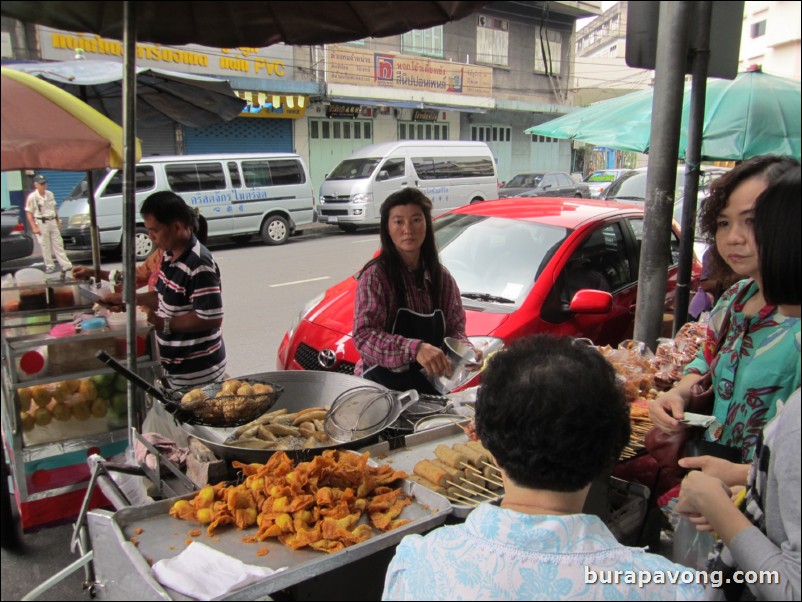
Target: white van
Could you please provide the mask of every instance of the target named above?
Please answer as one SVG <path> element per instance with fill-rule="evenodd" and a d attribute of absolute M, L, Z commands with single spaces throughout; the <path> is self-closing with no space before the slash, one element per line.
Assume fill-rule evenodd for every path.
<path fill-rule="evenodd" d="M 485 142 L 409 140 L 372 145 L 361 149 L 339 164 L 327 177 L 321 186 L 317 221 L 337 225 L 345 231 L 354 231 L 359 226 L 380 224 L 380 205 L 392 193 L 407 187 L 417 187 L 433 201 L 433 216 L 465 204 L 497 198 L 498 182 L 494 157 Z"/>
<path fill-rule="evenodd" d="M 159 156 L 144 158 L 136 167 L 136 257 L 144 259 L 152 250 L 152 245 L 138 211 L 146 198 L 155 192 L 168 190 L 177 193 L 192 207 L 197 207 L 208 222 L 208 237 L 230 237 L 238 241 L 246 241 L 257 233 L 267 245 L 282 245 L 298 227 L 311 223 L 315 220 L 314 194 L 307 168 L 300 155 L 288 153 L 262 153 L 254 154 Z M 122 170 L 111 169 L 95 175 L 96 191 L 95 198 L 101 249 L 109 250 L 119 248 L 122 238 Z M 84 180 L 59 207 L 62 235 L 67 249 L 91 249 L 89 208 Z"/>

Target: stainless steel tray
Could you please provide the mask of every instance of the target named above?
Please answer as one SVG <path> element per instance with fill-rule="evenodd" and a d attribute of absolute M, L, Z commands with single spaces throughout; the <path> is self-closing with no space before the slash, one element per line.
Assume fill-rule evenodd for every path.
<path fill-rule="evenodd" d="M 446 498 L 404 479 L 402 485 L 405 493 L 416 495 L 411 504 L 404 509 L 400 518 L 413 521 L 390 532 L 380 533 L 374 530 L 374 535 L 366 541 L 332 554 L 303 549 L 293 551 L 274 539 L 254 544 L 244 543 L 242 538 L 255 532 L 255 527 L 241 531 L 230 527 L 219 529 L 212 538 L 206 535 L 205 527 L 193 522 L 176 519 L 168 515 L 169 508 L 179 497 L 145 506 L 127 508 L 114 513 L 100 510 L 88 513 L 88 521 L 96 571 L 102 588 L 102 597 L 112 599 L 188 599 L 181 594 L 164 587 L 155 580 L 149 565 L 160 560 L 176 556 L 185 549 L 187 539 L 194 539 L 245 563 L 273 568 L 287 568 L 261 581 L 231 593 L 226 599 L 256 599 L 302 582 L 310 578 L 338 568 L 396 544 L 407 534 L 425 532 L 443 523 L 452 509 Z M 198 527 L 202 532 L 201 536 L 193 538 L 187 534 Z M 268 549 L 267 555 L 257 557 L 256 553 L 262 546 Z"/>
<path fill-rule="evenodd" d="M 469 440 L 460 426 L 455 424 L 450 424 L 429 429 L 413 434 L 361 448 L 360 452 L 370 452 L 372 458 L 381 463 L 388 463 L 397 470 L 402 470 L 412 475 L 415 464 L 424 459 L 435 459 L 434 449 L 441 444 L 448 446 L 458 443 L 465 443 Z M 454 502 L 450 502 L 453 508 L 453 515 L 464 520 L 474 507 Z M 493 502 L 499 502 L 504 494 L 503 488 L 493 492 Z M 478 502 L 490 501 L 476 495 L 473 499 Z"/>

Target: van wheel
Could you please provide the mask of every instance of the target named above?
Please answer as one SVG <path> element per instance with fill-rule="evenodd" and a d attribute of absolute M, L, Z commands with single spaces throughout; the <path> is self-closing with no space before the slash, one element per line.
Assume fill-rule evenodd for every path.
<path fill-rule="evenodd" d="M 285 218 L 279 215 L 274 215 L 267 218 L 263 224 L 260 235 L 264 243 L 268 245 L 277 245 L 284 244 L 288 239 L 290 232 L 289 224 Z"/>
<path fill-rule="evenodd" d="M 151 254 L 154 249 L 153 243 L 148 234 L 148 230 L 143 227 L 137 227 L 135 231 L 135 256 L 137 260 L 142 260 Z"/>
<path fill-rule="evenodd" d="M 485 200 L 479 197 L 474 197 L 476 198 L 471 199 L 470 204 L 474 204 L 477 203 L 482 202 Z"/>
<path fill-rule="evenodd" d="M 358 226 L 354 224 L 346 223 L 340 223 L 342 224 L 338 224 L 339 228 L 343 231 L 347 233 L 351 233 L 356 232 Z"/>

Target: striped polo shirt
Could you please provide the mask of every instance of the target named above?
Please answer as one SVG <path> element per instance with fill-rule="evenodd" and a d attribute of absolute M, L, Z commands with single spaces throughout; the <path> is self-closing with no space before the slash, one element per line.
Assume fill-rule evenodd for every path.
<path fill-rule="evenodd" d="M 223 310 L 220 271 L 209 250 L 192 234 L 189 248 L 175 259 L 170 251 L 164 253 L 155 290 L 158 294 L 158 315 L 164 317 L 177 317 L 194 311 L 199 318 L 212 320 L 223 317 Z M 198 332 L 165 334 L 158 331 L 156 336 L 162 363 L 166 371 L 170 384 L 174 387 L 192 386 L 222 380 L 226 369 L 226 354 L 220 327 Z"/>

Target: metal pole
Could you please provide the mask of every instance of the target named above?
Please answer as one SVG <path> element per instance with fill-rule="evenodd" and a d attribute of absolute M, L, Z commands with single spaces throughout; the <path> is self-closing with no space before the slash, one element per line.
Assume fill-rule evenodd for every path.
<path fill-rule="evenodd" d="M 712 18 L 712 1 L 701 1 L 694 3 L 694 17 L 697 24 L 696 37 L 691 48 L 692 56 L 692 83 L 686 155 L 686 169 L 679 255 L 679 267 L 675 297 L 674 334 L 686 323 L 688 315 L 695 232 L 705 106 L 707 77 L 710 52 L 710 30 Z"/>
<path fill-rule="evenodd" d="M 647 175 L 647 193 L 639 275 L 639 289 L 636 308 L 634 337 L 654 350 L 657 338 L 661 335 L 664 313 L 676 173 L 683 94 L 687 36 L 691 3 L 686 1 L 660 3 L 654 94 L 652 112 L 649 165 Z"/>
<path fill-rule="evenodd" d="M 100 268 L 101 264 L 100 255 L 100 246 L 99 231 L 97 223 L 97 218 L 94 179 L 92 170 L 87 171 L 88 199 L 90 214 L 90 236 L 92 248 L 92 260 L 95 277 L 97 282 L 100 282 Z"/>
<path fill-rule="evenodd" d="M 123 239 L 122 249 L 123 272 L 126 276 L 123 281 L 123 298 L 127 311 L 127 360 L 129 369 L 136 372 L 136 318 L 135 251 L 134 236 L 136 224 L 135 183 L 136 145 L 135 113 L 136 109 L 136 34 L 135 29 L 136 17 L 135 2 L 124 1 L 124 30 L 123 35 L 124 57 L 123 98 L 123 126 L 124 130 L 123 155 Z M 134 443 L 131 430 L 136 422 L 134 408 L 137 390 L 130 380 L 127 384 L 129 453 L 134 449 Z"/>

